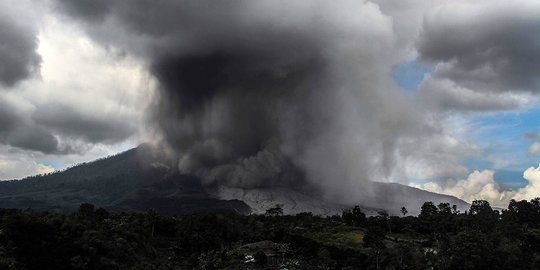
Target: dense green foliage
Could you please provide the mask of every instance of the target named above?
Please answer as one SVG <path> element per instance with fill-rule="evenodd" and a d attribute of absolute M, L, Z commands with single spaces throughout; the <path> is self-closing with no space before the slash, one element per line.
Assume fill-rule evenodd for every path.
<path fill-rule="evenodd" d="M 175 216 L 162 216 L 153 211 L 145 213 L 113 214 L 89 204 L 83 204 L 75 214 L 40 213 L 27 210 L 0 209 L 0 269 L 540 269 L 540 199 L 529 201 L 511 201 L 508 208 L 500 212 L 492 209 L 486 201 L 474 201 L 469 211 L 462 213 L 448 204 L 425 203 L 419 216 L 393 216 L 382 213 L 378 216 L 367 217 L 357 208 L 345 211 L 341 216 L 321 217 L 306 213 L 290 216 L 282 215 L 278 206 L 269 210 L 266 215 L 198 214 Z"/>

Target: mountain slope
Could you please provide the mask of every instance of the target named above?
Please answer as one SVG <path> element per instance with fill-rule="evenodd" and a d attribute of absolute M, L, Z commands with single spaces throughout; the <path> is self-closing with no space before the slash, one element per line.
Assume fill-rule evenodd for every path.
<path fill-rule="evenodd" d="M 249 207 L 241 201 L 235 200 L 224 201 L 207 194 L 198 180 L 192 177 L 178 174 L 175 170 L 171 170 L 167 160 L 154 153 L 148 145 L 142 145 L 137 148 L 129 150 L 120 154 L 88 163 L 84 163 L 61 172 L 40 176 L 29 177 L 21 180 L 5 181 L 0 182 L 0 208 L 31 208 L 36 210 L 62 212 L 76 211 L 81 203 L 88 202 L 108 209 L 120 211 L 145 211 L 152 208 L 163 214 L 181 214 L 200 211 L 213 212 L 231 212 L 246 213 L 250 211 Z"/>
<path fill-rule="evenodd" d="M 345 209 L 353 207 L 353 205 L 341 204 L 327 201 L 318 196 L 282 187 L 251 189 L 248 190 L 236 188 L 221 187 L 215 193 L 219 198 L 226 199 L 236 199 L 241 200 L 251 207 L 252 211 L 256 213 L 264 213 L 265 210 L 278 204 L 283 205 L 283 209 L 286 214 L 296 214 L 302 212 L 311 212 L 315 214 L 326 215 L 340 214 Z M 361 206 L 363 212 L 369 215 L 376 215 L 381 211 L 385 211 L 392 215 L 401 215 L 401 208 L 406 207 L 410 215 L 418 215 L 423 202 L 431 201 L 436 205 L 447 202 L 463 211 L 469 209 L 469 204 L 464 201 L 452 196 L 445 195 L 434 193 L 395 183 L 383 183 L 377 182 L 373 184 L 373 193 L 379 196 L 370 196 L 369 200 L 363 200 L 363 198 L 359 198 L 357 204 Z"/>
<path fill-rule="evenodd" d="M 470 205 L 466 202 L 453 196 L 435 193 L 396 183 L 387 183 L 375 182 L 373 186 L 373 194 L 378 194 L 375 198 L 370 201 L 365 203 L 364 205 L 386 209 L 390 214 L 401 215 L 400 208 L 405 206 L 411 215 L 417 215 L 423 203 L 430 201 L 437 205 L 441 203 L 449 203 L 451 206 L 455 204 L 460 211 L 468 210 Z"/>
<path fill-rule="evenodd" d="M 68 212 L 77 210 L 80 204 L 87 202 L 115 211 L 146 211 L 152 208 L 162 214 L 170 215 L 204 211 L 208 212 L 263 213 L 267 209 L 281 203 L 286 214 L 305 212 L 324 215 L 340 214 L 342 210 L 353 206 L 326 201 L 320 196 L 286 187 L 244 189 L 231 187 L 214 187 L 209 190 L 204 188 L 198 178 L 192 176 L 179 174 L 174 163 L 153 151 L 149 145 L 142 145 L 136 148 L 114 156 L 78 165 L 64 171 L 46 175 L 30 177 L 22 180 L 0 181 L 0 208 L 30 208 L 43 211 Z M 358 203 L 368 215 L 374 215 L 383 210 L 399 216 L 402 205 L 408 208 L 410 214 L 418 214 L 421 205 L 428 200 L 437 204 L 443 202 L 457 205 L 459 209 L 469 208 L 467 203 L 454 197 L 430 192 L 398 184 L 382 183 L 373 183 L 373 194 L 379 195 L 373 198 L 358 198 Z"/>

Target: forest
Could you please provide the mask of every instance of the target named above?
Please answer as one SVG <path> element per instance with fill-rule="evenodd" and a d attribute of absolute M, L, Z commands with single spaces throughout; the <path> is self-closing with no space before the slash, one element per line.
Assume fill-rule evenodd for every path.
<path fill-rule="evenodd" d="M 446 202 L 435 206 L 432 202 L 423 203 L 419 216 L 407 216 L 407 209 L 401 208 L 402 216 L 390 216 L 384 212 L 367 217 L 358 206 L 344 211 L 341 215 L 323 217 L 307 213 L 284 215 L 280 204 L 268 209 L 265 214 L 253 215 L 202 213 L 172 216 L 159 215 L 154 209 L 143 213 L 112 213 L 88 203 L 80 205 L 79 210 L 70 214 L 64 214 L 15 209 L 0 209 L 0 269 L 224 269 L 540 269 L 540 198 L 529 201 L 511 201 L 506 209 L 493 209 L 487 201 L 474 201 L 468 211 L 461 212 Z"/>

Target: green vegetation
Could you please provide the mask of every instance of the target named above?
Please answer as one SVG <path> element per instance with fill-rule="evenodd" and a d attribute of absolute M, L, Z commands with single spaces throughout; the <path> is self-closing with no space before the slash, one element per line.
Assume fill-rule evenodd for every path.
<path fill-rule="evenodd" d="M 461 213 L 448 204 L 424 203 L 420 216 L 389 216 L 384 213 L 367 218 L 357 207 L 346 211 L 340 216 L 322 217 L 304 213 L 293 216 L 283 215 L 279 206 L 269 209 L 265 215 L 210 214 L 206 213 L 172 216 L 163 216 L 154 211 L 143 213 L 111 213 L 90 204 L 82 204 L 76 213 L 65 214 L 6 209 L 0 209 L 0 269 L 540 269 L 540 198 L 529 201 L 511 201 L 508 208 L 501 211 L 493 210 L 486 201 L 475 201 L 468 212 Z"/>

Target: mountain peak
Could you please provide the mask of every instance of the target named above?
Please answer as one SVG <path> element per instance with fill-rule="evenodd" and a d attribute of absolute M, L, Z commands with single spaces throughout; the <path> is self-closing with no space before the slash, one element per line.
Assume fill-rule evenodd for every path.
<path fill-rule="evenodd" d="M 175 161 L 162 155 L 151 144 L 142 144 L 137 147 L 115 155 L 74 166 L 66 170 L 50 174 L 30 177 L 20 180 L 0 182 L 0 208 L 32 208 L 38 210 L 62 212 L 76 211 L 81 203 L 90 203 L 113 210 L 122 211 L 145 211 L 152 208 L 164 214 L 176 214 L 205 211 L 211 212 L 264 213 L 267 208 L 282 204 L 286 214 L 305 212 L 324 215 L 340 214 L 342 210 L 354 206 L 329 201 L 318 193 L 282 186 L 244 189 L 237 187 L 215 186 L 209 189 L 204 186 L 197 176 L 179 174 Z M 406 206 L 410 214 L 417 214 L 423 202 L 430 201 L 435 203 L 448 202 L 463 210 L 468 207 L 468 203 L 451 196 L 438 194 L 395 183 L 385 183 L 375 182 L 373 186 L 373 196 L 368 200 L 359 199 L 358 203 L 367 214 L 373 215 L 383 210 L 391 214 L 398 214 L 401 207 Z"/>

